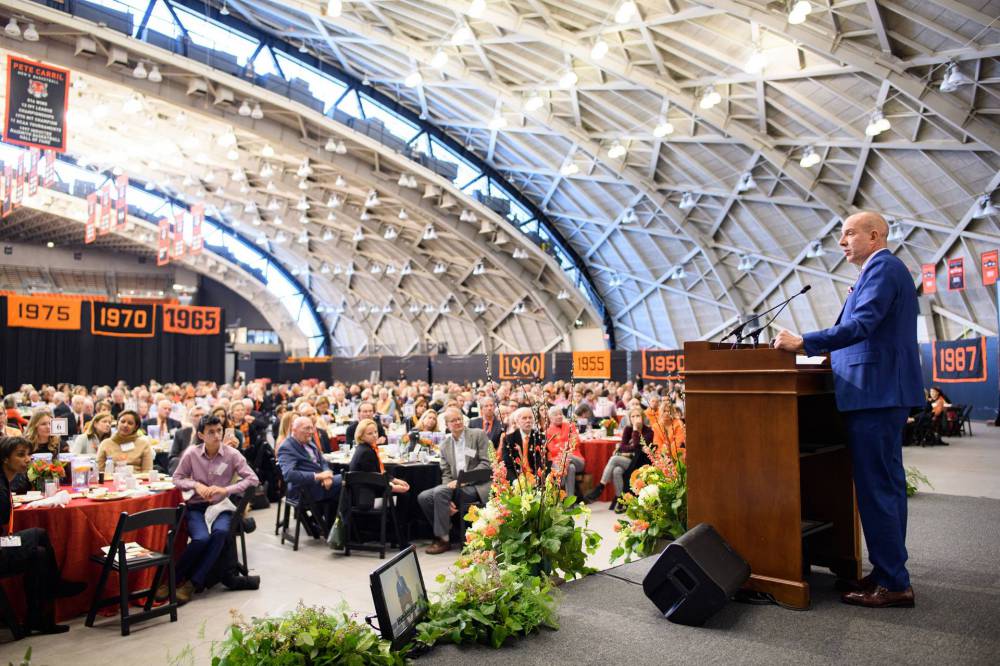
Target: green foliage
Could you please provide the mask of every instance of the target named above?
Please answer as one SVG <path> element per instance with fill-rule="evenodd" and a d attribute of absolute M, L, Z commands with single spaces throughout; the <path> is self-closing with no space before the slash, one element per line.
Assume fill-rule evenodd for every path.
<path fill-rule="evenodd" d="M 906 479 L 906 493 L 907 497 L 913 497 L 918 491 L 919 485 L 923 484 L 933 489 L 933 487 L 928 478 L 915 467 L 910 467 L 905 469 Z"/>
<path fill-rule="evenodd" d="M 417 640 L 427 645 L 443 642 L 456 644 L 477 643 L 499 648 L 509 639 L 526 635 L 541 627 L 558 629 L 555 593 L 551 584 L 546 578 L 530 574 L 525 566 L 502 564 L 491 558 L 457 569 L 444 589 L 430 605 L 427 620 L 417 626 Z M 437 580 L 444 583 L 446 579 L 442 573 Z"/>
<path fill-rule="evenodd" d="M 619 544 L 612 550 L 611 561 L 616 561 L 624 556 L 626 562 L 652 554 L 661 539 L 676 538 L 687 530 L 687 503 L 686 464 L 683 458 L 661 458 L 654 458 L 655 464 L 644 466 L 634 472 L 630 480 L 631 492 L 624 494 L 619 503 L 625 508 L 625 518 L 618 521 L 614 528 L 619 534 Z"/>
<path fill-rule="evenodd" d="M 574 504 L 575 497 L 566 497 L 552 479 L 539 484 L 520 483 L 521 479 L 500 492 L 495 485 L 493 495 L 485 509 L 471 508 L 467 518 L 472 524 L 467 532 L 465 553 L 495 553 L 502 562 L 524 564 L 532 575 L 545 575 L 558 574 L 569 580 L 591 573 L 595 570 L 586 565 L 587 556 L 596 552 L 602 537 L 589 527 L 589 509 L 581 504 Z"/>
<path fill-rule="evenodd" d="M 300 604 L 295 610 L 277 617 L 254 618 L 249 621 L 238 617 L 228 630 L 225 640 L 213 645 L 212 666 L 285 666 L 302 665 L 315 666 L 341 664 L 352 666 L 395 666 L 407 663 L 403 653 L 392 651 L 388 642 L 381 640 L 371 628 L 351 617 L 343 606 L 332 613 L 321 607 L 310 607 Z"/>

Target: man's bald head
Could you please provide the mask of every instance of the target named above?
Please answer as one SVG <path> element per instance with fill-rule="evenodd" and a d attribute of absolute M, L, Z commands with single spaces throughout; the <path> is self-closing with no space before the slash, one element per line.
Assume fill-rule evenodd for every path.
<path fill-rule="evenodd" d="M 839 243 L 844 250 L 847 261 L 859 267 L 863 266 L 865 261 L 874 253 L 887 247 L 887 239 L 889 231 L 889 226 L 885 219 L 879 214 L 871 211 L 863 211 L 850 216 L 843 223 L 842 233 Z"/>
<path fill-rule="evenodd" d="M 291 430 L 292 437 L 298 441 L 304 444 L 312 440 L 315 432 L 315 426 L 311 418 L 307 416 L 298 416 L 293 420 Z"/>

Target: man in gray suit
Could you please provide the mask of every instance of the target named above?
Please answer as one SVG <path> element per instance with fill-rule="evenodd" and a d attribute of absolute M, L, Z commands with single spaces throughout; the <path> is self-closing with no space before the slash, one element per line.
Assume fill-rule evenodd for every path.
<path fill-rule="evenodd" d="M 475 486 L 457 488 L 457 480 L 460 472 L 481 469 L 489 469 L 491 443 L 482 429 L 465 428 L 462 412 L 456 407 L 445 409 L 444 418 L 449 434 L 441 444 L 442 485 L 425 490 L 418 495 L 418 501 L 428 521 L 432 524 L 435 536 L 434 542 L 425 550 L 426 554 L 439 554 L 450 550 L 449 535 L 451 518 L 458 510 L 454 500 L 459 497 L 486 502 L 489 494 L 491 482 L 487 481 Z"/>

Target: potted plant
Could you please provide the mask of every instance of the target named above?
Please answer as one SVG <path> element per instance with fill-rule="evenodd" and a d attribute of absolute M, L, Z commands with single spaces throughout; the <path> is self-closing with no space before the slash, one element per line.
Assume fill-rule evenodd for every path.
<path fill-rule="evenodd" d="M 44 491 L 46 481 L 54 481 L 58 483 L 65 473 L 65 463 L 57 460 L 53 461 L 43 460 L 33 460 L 27 471 L 27 477 L 33 488 L 39 491 Z"/>
<path fill-rule="evenodd" d="M 617 521 L 613 528 L 619 535 L 619 543 L 612 552 L 612 562 L 624 556 L 627 562 L 636 557 L 645 557 L 659 551 L 666 542 L 683 534 L 687 528 L 686 465 L 682 449 L 677 457 L 672 456 L 668 446 L 659 447 L 643 446 L 653 463 L 637 469 L 630 478 L 630 492 L 624 493 L 618 504 L 624 508 L 624 518 Z"/>

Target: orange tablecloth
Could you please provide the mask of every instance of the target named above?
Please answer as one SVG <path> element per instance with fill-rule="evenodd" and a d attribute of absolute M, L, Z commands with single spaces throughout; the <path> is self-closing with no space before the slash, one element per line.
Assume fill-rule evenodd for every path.
<path fill-rule="evenodd" d="M 175 507 L 183 501 L 179 489 L 174 489 L 141 497 L 99 502 L 80 498 L 74 499 L 64 508 L 46 508 L 32 509 L 28 504 L 14 511 L 14 531 L 37 527 L 46 529 L 53 546 L 63 579 L 86 582 L 88 586 L 86 592 L 71 598 L 57 600 L 55 608 L 57 622 L 86 613 L 89 609 L 101 566 L 90 560 L 90 556 L 99 552 L 101 547 L 111 543 L 121 512 L 135 513 L 154 508 Z M 165 527 L 155 527 L 131 533 L 125 538 L 153 549 L 163 550 L 166 531 Z M 25 610 L 25 602 L 20 577 L 3 579 L 4 590 L 23 620 Z M 129 575 L 130 590 L 143 589 L 151 584 L 155 567 Z M 118 595 L 118 578 L 112 573 L 102 596 Z M 177 540 L 178 553 L 187 539 L 183 533 Z"/>
<path fill-rule="evenodd" d="M 592 476 L 595 484 L 599 482 L 607 462 L 620 442 L 620 439 L 602 439 L 581 439 L 578 443 L 578 448 L 585 461 L 584 473 Z M 599 499 L 609 502 L 615 498 L 615 492 L 613 483 L 608 483 Z"/>

